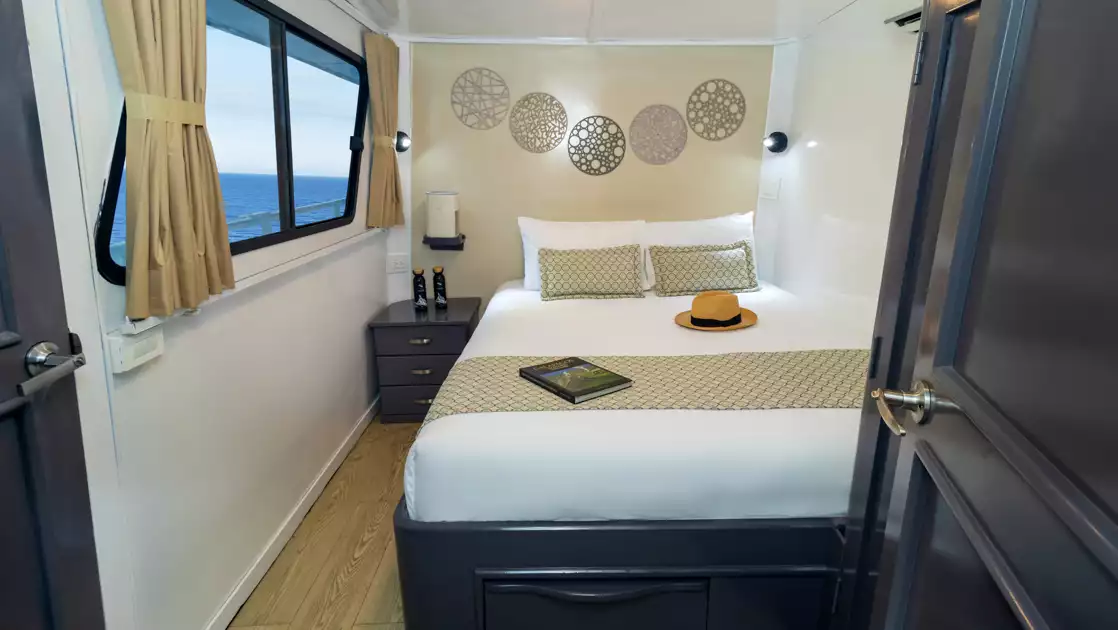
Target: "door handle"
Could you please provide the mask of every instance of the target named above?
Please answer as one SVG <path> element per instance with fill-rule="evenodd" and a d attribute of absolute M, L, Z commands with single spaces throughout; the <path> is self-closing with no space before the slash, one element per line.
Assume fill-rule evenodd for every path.
<path fill-rule="evenodd" d="M 959 410 L 958 406 L 947 398 L 937 395 L 928 382 L 920 381 L 913 384 L 913 391 L 908 392 L 876 388 L 870 395 L 876 402 L 877 409 L 884 423 L 895 435 L 902 437 L 908 433 L 893 414 L 892 407 L 897 407 L 911 412 L 914 420 L 918 424 L 925 424 L 930 418 L 931 414 L 938 410 Z"/>
<path fill-rule="evenodd" d="M 407 342 L 411 345 L 419 346 L 423 346 L 430 345 L 433 339 L 429 338 L 412 338 Z"/>
<path fill-rule="evenodd" d="M 72 355 L 64 355 L 59 353 L 60 349 L 56 344 L 49 342 L 41 342 L 32 347 L 25 356 L 25 367 L 31 378 L 17 385 L 17 391 L 21 397 L 29 397 L 45 389 L 59 380 L 72 374 L 86 363 L 86 359 L 79 346 L 79 352 Z"/>

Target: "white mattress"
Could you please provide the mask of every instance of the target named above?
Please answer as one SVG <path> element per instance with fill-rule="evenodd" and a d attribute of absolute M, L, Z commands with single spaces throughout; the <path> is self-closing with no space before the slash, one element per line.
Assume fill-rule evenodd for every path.
<path fill-rule="evenodd" d="M 404 491 L 411 516 L 419 521 L 642 520 L 813 517 L 846 514 L 859 420 L 859 410 L 801 410 L 704 411 L 682 410 L 603 410 L 467 414 L 442 418 L 422 429 L 407 459 Z M 462 357 L 507 356 L 676 355 L 868 347 L 872 334 L 873 305 L 868 303 L 825 303 L 801 299 L 773 286 L 739 296 L 742 304 L 758 313 L 759 323 L 751 329 L 726 333 L 698 332 L 675 326 L 672 316 L 689 308 L 691 297 L 541 302 L 538 291 L 527 291 L 519 281 L 504 285 L 494 297 Z"/>

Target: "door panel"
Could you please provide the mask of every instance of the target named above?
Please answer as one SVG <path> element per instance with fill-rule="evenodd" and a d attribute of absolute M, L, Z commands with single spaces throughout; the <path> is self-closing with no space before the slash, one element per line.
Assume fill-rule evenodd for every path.
<path fill-rule="evenodd" d="M 896 557 L 877 586 L 872 628 L 1113 628 L 1118 617 L 1118 459 L 1114 455 L 1118 429 L 1104 394 L 1118 382 L 1118 365 L 1108 360 L 1118 352 L 1118 334 L 1111 323 L 1118 310 L 1118 284 L 1109 278 L 1118 268 L 1118 249 L 1112 242 L 1118 223 L 1114 209 L 1109 148 L 1118 143 L 1118 72 L 1101 59 L 1114 59 L 1112 37 L 1101 24 L 1118 20 L 1118 4 L 1102 0 L 982 0 L 955 7 L 932 1 L 926 16 L 931 37 L 951 37 L 970 25 L 975 28 L 973 49 L 932 260 L 925 262 L 930 274 L 922 314 L 913 377 L 931 389 L 934 397 L 899 400 L 894 393 L 878 396 L 908 410 L 894 410 L 903 428 L 889 510 L 886 537 L 896 544 Z"/>
<path fill-rule="evenodd" d="M 35 521 L 32 513 L 27 510 L 5 510 L 0 517 L 0 558 L 6 566 L 0 573 L 0 628 L 37 630 L 50 627 L 47 617 L 47 599 L 41 580 L 25 578 L 29 576 L 41 575 L 43 570 L 39 555 Z M 28 481 L 24 473 L 19 433 L 16 424 L 0 418 L 0 507 L 29 505 Z"/>
<path fill-rule="evenodd" d="M 1041 18 L 1018 82 L 1013 107 L 1003 124 L 997 167 L 991 178 L 972 280 L 966 296 L 957 359 L 951 363 L 1034 442 L 1042 445 L 1051 457 L 1112 513 L 1118 512 L 1118 470 L 1110 465 L 1118 439 L 1118 422 L 1099 423 L 1097 419 L 1114 413 L 1102 396 L 1075 396 L 1075 392 L 1105 391 L 1114 385 L 1113 350 L 1118 334 L 1111 320 L 1096 315 L 1118 312 L 1118 295 L 1111 291 L 1118 260 L 1114 239 L 1118 219 L 1104 164 L 1113 163 L 1118 97 L 1113 70 L 1102 67 L 1115 52 L 1105 47 L 1113 30 L 1085 15 L 1076 20 L 1077 35 L 1068 38 Z M 1068 397 L 1077 398 L 1070 413 Z"/>
<path fill-rule="evenodd" d="M 914 605 L 909 612 L 908 627 L 918 630 L 940 630 L 946 628 L 958 630 L 1010 630 L 1020 628 L 1017 620 L 960 524 L 941 494 L 931 492 L 924 498 L 929 504 L 920 508 L 921 517 L 928 520 L 917 536 L 915 565 L 919 570 L 912 575 Z M 933 483 L 925 470 L 915 469 L 921 477 L 911 482 L 927 486 Z"/>

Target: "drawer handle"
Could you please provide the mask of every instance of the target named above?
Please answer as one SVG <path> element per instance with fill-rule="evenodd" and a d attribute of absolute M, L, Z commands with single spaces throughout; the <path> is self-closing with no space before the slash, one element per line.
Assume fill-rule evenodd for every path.
<path fill-rule="evenodd" d="M 411 370 L 411 374 L 417 376 L 427 376 L 433 374 L 433 370 L 428 368 L 429 369 L 415 369 Z"/>
<path fill-rule="evenodd" d="M 614 592 L 599 592 L 549 587 L 531 584 L 488 584 L 487 590 L 494 593 L 517 594 L 531 594 L 552 599 L 581 603 L 614 603 L 630 601 L 663 594 L 687 592 L 703 592 L 704 584 L 697 582 L 681 582 L 677 583 L 666 583 Z"/>
<path fill-rule="evenodd" d="M 430 345 L 433 339 L 429 338 L 413 338 L 408 341 L 409 345 L 419 346 L 423 346 Z"/>
<path fill-rule="evenodd" d="M 413 402 L 418 405 L 429 406 L 433 405 L 434 399 L 415 399 Z"/>

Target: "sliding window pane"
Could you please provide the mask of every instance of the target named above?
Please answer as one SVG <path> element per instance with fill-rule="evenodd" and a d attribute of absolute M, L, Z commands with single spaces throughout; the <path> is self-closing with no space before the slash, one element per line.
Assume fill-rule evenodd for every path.
<path fill-rule="evenodd" d="M 113 221 L 110 240 L 110 256 L 114 262 L 122 267 L 126 266 L 126 170 L 121 176 L 117 198 L 113 216 Z"/>
<path fill-rule="evenodd" d="M 209 0 L 207 26 L 207 123 L 217 163 L 231 243 L 280 231 L 280 222 L 271 55 L 269 44 L 270 20 L 265 16 L 233 0 Z"/>
<path fill-rule="evenodd" d="M 353 153 L 349 144 L 355 129 L 360 81 L 358 69 L 347 61 L 288 31 L 287 37 L 289 101 L 295 211 L 295 226 L 304 226 L 341 217 L 345 213 Z"/>

